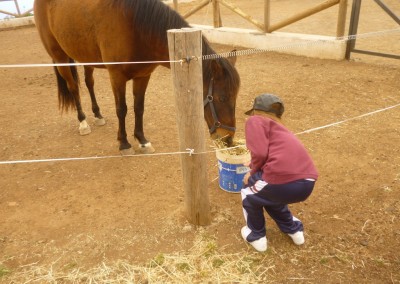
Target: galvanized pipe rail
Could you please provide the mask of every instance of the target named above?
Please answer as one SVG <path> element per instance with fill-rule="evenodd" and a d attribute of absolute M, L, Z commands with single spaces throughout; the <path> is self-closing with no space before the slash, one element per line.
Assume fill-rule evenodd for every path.
<path fill-rule="evenodd" d="M 347 43 L 345 58 L 349 60 L 351 56 L 351 53 L 356 53 L 383 57 L 395 59 L 400 59 L 400 55 L 394 54 L 383 53 L 374 51 L 366 50 L 356 49 L 355 44 L 356 46 L 356 38 L 352 38 L 350 37 L 357 34 L 360 14 L 361 4 L 361 0 L 353 0 L 351 16 L 350 20 L 349 33 L 350 39 Z M 400 19 L 383 1 L 379 0 L 374 0 L 394 21 L 400 25 Z"/>

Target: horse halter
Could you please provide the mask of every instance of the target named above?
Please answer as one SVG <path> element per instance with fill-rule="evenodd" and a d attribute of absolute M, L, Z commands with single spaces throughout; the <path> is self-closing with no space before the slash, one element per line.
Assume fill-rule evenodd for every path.
<path fill-rule="evenodd" d="M 207 97 L 204 100 L 203 105 L 204 103 L 204 109 L 209 103 L 214 122 L 212 127 L 209 130 L 210 134 L 214 133 L 215 132 L 217 128 L 222 128 L 231 131 L 235 131 L 236 128 L 222 124 L 218 119 L 218 118 L 213 101 L 214 100 L 213 95 L 213 86 L 214 78 L 211 78 L 211 80 L 209 86 Z"/>

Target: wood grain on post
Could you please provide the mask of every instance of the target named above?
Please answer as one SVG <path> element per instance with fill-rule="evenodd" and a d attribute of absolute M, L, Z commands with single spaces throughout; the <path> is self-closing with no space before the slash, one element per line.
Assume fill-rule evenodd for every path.
<path fill-rule="evenodd" d="M 171 62 L 171 68 L 175 93 L 176 109 L 176 116 L 179 138 L 179 147 L 180 151 L 187 151 L 187 149 L 194 149 L 194 154 L 181 154 L 181 162 L 183 181 L 185 196 L 185 211 L 189 222 L 196 225 L 209 225 L 211 220 L 208 190 L 207 165 L 207 156 L 203 154 L 197 154 L 195 153 L 205 152 L 205 131 L 203 99 L 202 60 L 201 61 L 202 49 L 202 36 L 200 30 L 187 28 L 178 30 L 168 30 L 169 56 L 171 61 L 184 59 L 191 58 L 189 62 Z"/>

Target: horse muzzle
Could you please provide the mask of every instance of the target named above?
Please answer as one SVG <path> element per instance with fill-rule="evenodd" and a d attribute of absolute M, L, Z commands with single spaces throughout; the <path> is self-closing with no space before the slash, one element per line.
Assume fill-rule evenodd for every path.
<path fill-rule="evenodd" d="M 227 131 L 223 129 L 217 129 L 215 132 L 211 133 L 210 134 L 212 139 L 222 141 L 227 147 L 231 147 L 233 144 L 234 132 L 230 131 Z"/>

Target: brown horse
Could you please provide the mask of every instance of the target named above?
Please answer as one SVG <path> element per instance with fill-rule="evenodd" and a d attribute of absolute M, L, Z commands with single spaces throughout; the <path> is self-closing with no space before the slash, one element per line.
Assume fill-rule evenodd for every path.
<path fill-rule="evenodd" d="M 95 98 L 93 72 L 95 68 L 106 68 L 109 74 L 116 105 L 116 113 L 119 120 L 118 139 L 120 144 L 119 149 L 123 152 L 132 149 L 127 137 L 125 126 L 125 118 L 127 113 L 126 96 L 126 82 L 132 79 L 133 83 L 135 122 L 134 136 L 139 142 L 139 150 L 146 153 L 154 152 L 150 142 L 144 137 L 143 120 L 145 93 L 151 74 L 159 64 L 170 68 L 167 35 L 167 30 L 190 26 L 179 14 L 159 0 L 35 0 L 34 7 L 35 22 L 45 48 L 57 66 L 55 70 L 57 76 L 59 104 L 62 110 L 76 109 L 80 123 L 80 131 L 82 135 L 90 133 L 90 128 L 86 120 L 81 104 L 76 66 L 63 66 L 62 63 L 72 63 L 76 61 L 83 63 L 100 63 L 96 65 L 85 65 L 85 82 L 91 96 L 92 110 L 99 125 L 105 123 Z M 240 78 L 234 66 L 237 57 L 232 56 L 227 59 L 219 58 L 203 61 L 203 79 L 205 118 L 213 139 L 221 138 L 230 145 L 235 132 L 235 105 L 240 83 Z M 205 39 L 203 39 L 203 55 L 215 54 Z M 139 62 L 147 62 L 139 64 L 100 64 L 108 62 Z"/>

